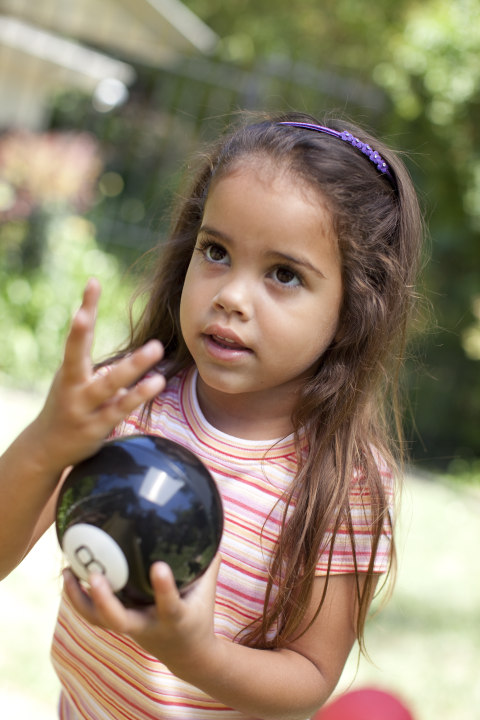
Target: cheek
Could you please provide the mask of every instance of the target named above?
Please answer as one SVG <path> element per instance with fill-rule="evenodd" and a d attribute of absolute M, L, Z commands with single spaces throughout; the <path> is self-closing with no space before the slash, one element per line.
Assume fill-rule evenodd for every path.
<path fill-rule="evenodd" d="M 190 271 L 190 265 L 185 278 L 180 301 L 180 324 L 183 335 L 188 327 L 188 326 L 192 313 L 192 299 L 194 295 L 192 284 L 192 275 Z"/>
<path fill-rule="evenodd" d="M 188 334 L 194 332 L 196 327 L 201 320 L 205 310 L 208 306 L 210 298 L 208 288 L 202 280 L 195 265 L 194 259 L 192 260 L 186 274 L 182 291 L 180 302 L 180 326 L 185 340 L 188 341 Z"/>
<path fill-rule="evenodd" d="M 335 341 L 339 326 L 339 319 L 336 312 L 320 316 L 316 312 L 306 313 L 302 316 L 291 322 L 285 332 L 283 345 L 285 353 L 295 352 L 299 363 L 313 364 L 320 359 L 329 346 Z"/>

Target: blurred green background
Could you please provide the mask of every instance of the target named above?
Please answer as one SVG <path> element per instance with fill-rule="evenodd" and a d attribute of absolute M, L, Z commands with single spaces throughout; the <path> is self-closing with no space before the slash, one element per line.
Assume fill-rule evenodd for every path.
<path fill-rule="evenodd" d="M 480 0 L 385 0 L 380 4 L 357 0 L 185 0 L 101 0 L 0 0 L 0 383 L 3 415 L 30 397 L 34 405 L 45 392 L 60 358 L 68 324 L 89 275 L 96 275 L 104 285 L 95 350 L 97 358 L 113 350 L 127 333 L 127 304 L 148 251 L 165 237 L 172 201 L 180 190 L 185 161 L 203 142 L 215 136 L 241 110 L 298 110 L 320 115 L 325 111 L 342 113 L 366 126 L 403 153 L 419 193 L 427 222 L 429 254 L 421 290 L 429 303 L 412 336 L 412 354 L 404 378 L 408 404 L 405 428 L 419 508 L 432 507 L 428 521 L 420 523 L 417 540 L 433 547 L 430 559 L 408 579 L 418 587 L 418 603 L 429 603 L 430 562 L 441 563 L 446 590 L 479 599 L 468 586 L 470 576 L 478 576 L 464 535 L 461 547 L 453 542 L 451 555 L 435 554 L 434 530 L 444 537 L 446 524 L 467 505 L 464 533 L 477 525 L 480 469 Z M 437 632 L 445 645 L 430 648 L 433 675 L 440 653 L 450 651 L 461 636 L 458 652 L 478 666 L 478 637 L 465 630 L 480 619 L 478 605 L 453 611 L 448 600 L 434 625 L 435 612 L 416 616 L 408 602 L 402 611 L 400 634 L 414 645 L 431 623 L 430 638 Z M 393 616 L 387 644 L 398 642 L 399 619 Z M 411 663 L 406 650 L 402 662 Z"/>
<path fill-rule="evenodd" d="M 67 324 L 87 275 L 98 274 L 106 290 L 102 305 L 99 352 L 110 350 L 124 331 L 125 305 L 136 276 L 127 269 L 163 237 L 186 159 L 203 142 L 222 130 L 238 109 L 305 110 L 315 115 L 332 109 L 370 127 L 405 155 L 419 193 L 428 225 L 431 258 L 424 275 L 425 292 L 433 312 L 425 314 L 412 340 L 417 360 L 410 363 L 405 379 L 411 410 L 406 419 L 407 440 L 416 466 L 478 477 L 480 450 L 480 240 L 480 0 L 386 0 L 377 4 L 359 0 L 231 0 L 191 0 L 164 5 L 145 0 L 107 0 L 99 5 L 90 0 L 0 0 L 0 176 L 0 330 L 4 341 L 0 367 L 2 381 L 37 388 L 49 378 L 58 361 Z"/>

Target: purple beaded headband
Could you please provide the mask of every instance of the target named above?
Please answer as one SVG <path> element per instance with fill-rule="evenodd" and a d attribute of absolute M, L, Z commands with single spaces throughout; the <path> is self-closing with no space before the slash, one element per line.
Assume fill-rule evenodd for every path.
<path fill-rule="evenodd" d="M 326 134 L 336 137 L 344 141 L 361 150 L 377 168 L 378 171 L 384 174 L 393 182 L 395 181 L 388 165 L 383 159 L 378 152 L 373 150 L 368 144 L 364 143 L 347 131 L 340 132 L 333 129 L 315 124 L 300 122 L 287 121 L 277 123 L 283 125 L 307 129 Z"/>

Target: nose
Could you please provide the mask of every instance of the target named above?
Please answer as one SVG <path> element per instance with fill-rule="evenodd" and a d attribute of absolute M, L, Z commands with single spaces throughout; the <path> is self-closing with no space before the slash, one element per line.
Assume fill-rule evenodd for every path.
<path fill-rule="evenodd" d="M 236 277 L 232 277 L 228 282 L 224 282 L 216 294 L 213 299 L 213 305 L 216 310 L 221 310 L 228 314 L 234 314 L 239 316 L 243 319 L 247 319 L 251 317 L 253 309 L 253 290 L 250 284 L 244 278 Z"/>

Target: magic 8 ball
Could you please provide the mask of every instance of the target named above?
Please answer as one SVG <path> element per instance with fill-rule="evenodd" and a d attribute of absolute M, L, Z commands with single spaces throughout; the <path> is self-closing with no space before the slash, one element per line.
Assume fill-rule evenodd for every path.
<path fill-rule="evenodd" d="M 149 578 L 150 565 L 159 560 L 166 562 L 172 569 L 178 589 L 183 591 L 206 570 L 218 549 L 223 529 L 223 513 L 220 495 L 209 471 L 193 453 L 170 440 L 151 435 L 133 435 L 106 442 L 99 452 L 74 467 L 62 487 L 56 507 L 56 530 L 59 543 L 78 579 L 88 581 L 89 574 L 95 571 L 105 575 L 115 593 L 127 607 L 154 603 L 154 595 Z"/>

